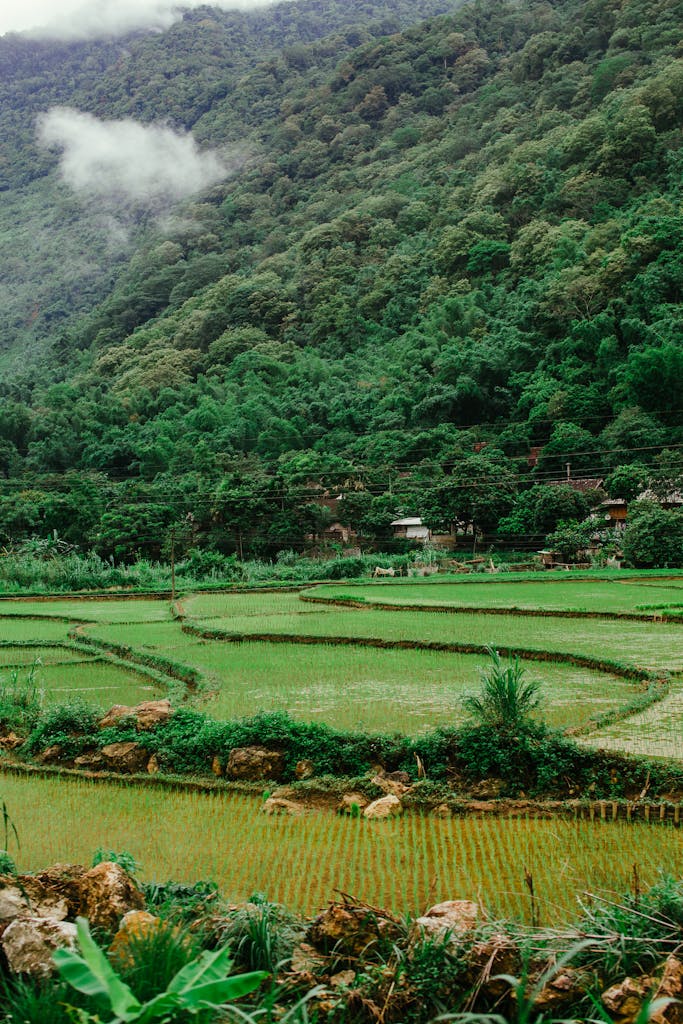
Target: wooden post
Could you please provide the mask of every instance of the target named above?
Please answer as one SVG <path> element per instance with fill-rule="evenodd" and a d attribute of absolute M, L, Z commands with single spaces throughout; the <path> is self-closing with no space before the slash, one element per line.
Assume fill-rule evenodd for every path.
<path fill-rule="evenodd" d="M 175 576 L 175 527 L 172 527 L 171 532 L 171 546 L 170 550 L 171 572 L 171 603 L 175 602 L 176 585 Z"/>

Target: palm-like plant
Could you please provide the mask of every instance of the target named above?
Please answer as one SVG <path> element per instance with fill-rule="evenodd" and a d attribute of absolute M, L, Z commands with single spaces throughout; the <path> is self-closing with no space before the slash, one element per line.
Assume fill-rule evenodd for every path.
<path fill-rule="evenodd" d="M 529 719 L 534 711 L 538 709 L 542 702 L 539 682 L 525 680 L 525 670 L 516 656 L 504 662 L 497 651 L 491 648 L 486 648 L 493 664 L 488 669 L 482 672 L 482 685 L 479 693 L 465 696 L 463 702 L 466 710 L 482 724 L 495 729 L 514 729 Z"/>

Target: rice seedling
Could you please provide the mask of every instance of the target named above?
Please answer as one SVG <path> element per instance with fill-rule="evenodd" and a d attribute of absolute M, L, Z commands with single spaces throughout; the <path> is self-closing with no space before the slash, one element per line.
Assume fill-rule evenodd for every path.
<path fill-rule="evenodd" d="M 537 579 L 527 580 L 507 579 L 483 582 L 443 580 L 382 582 L 361 584 L 327 585 L 308 589 L 302 593 L 320 600 L 333 600 L 339 598 L 357 598 L 370 602 L 415 606 L 437 605 L 446 607 L 507 608 L 606 612 L 614 614 L 644 611 L 643 606 L 653 602 L 663 604 L 681 602 L 683 577 L 676 580 L 644 578 L 612 579 Z"/>
<path fill-rule="evenodd" d="M 304 604 L 293 594 L 279 595 L 239 595 L 238 603 L 231 605 L 232 595 L 221 595 L 224 615 L 208 618 L 203 615 L 202 594 L 187 605 L 198 615 L 192 621 L 203 628 L 255 636 L 274 634 L 321 636 L 371 637 L 392 640 L 445 643 L 466 643 L 609 658 L 654 670 L 683 670 L 683 626 L 673 623 L 608 619 L 572 619 L 475 613 L 451 615 L 421 611 L 413 615 L 364 607 L 360 609 Z M 212 595 L 212 609 L 219 608 L 218 595 Z M 259 607 L 258 598 L 273 598 Z M 249 607 L 247 597 L 255 602 Z"/>
<path fill-rule="evenodd" d="M 604 895 L 629 889 L 634 861 L 643 886 L 656 882 L 660 872 L 678 873 L 682 835 L 676 827 L 659 825 L 654 843 L 652 826 L 640 823 L 521 818 L 506 820 L 469 817 L 444 819 L 413 816 L 377 823 L 320 812 L 296 819 L 262 815 L 258 797 L 177 792 L 68 779 L 24 779 L 5 776 L 1 787 L 22 840 L 19 869 L 34 870 L 57 861 L 89 862 L 95 848 L 127 849 L 141 866 L 141 877 L 149 882 L 214 880 L 228 900 L 245 901 L 255 890 L 301 914 L 315 912 L 339 889 L 396 912 L 413 912 L 439 900 L 482 897 L 492 916 L 512 916 L 531 921 L 529 897 L 524 881 L 524 867 L 533 875 L 538 921 L 555 924 L 575 917 L 578 898 L 586 891 Z"/>
<path fill-rule="evenodd" d="M 182 635 L 178 625 L 166 624 L 160 636 L 156 626 L 137 626 L 131 640 L 139 650 L 166 654 L 202 672 L 209 698 L 200 700 L 202 708 L 218 719 L 240 717 L 261 710 L 286 710 L 297 718 L 334 723 L 343 728 L 414 732 L 464 719 L 461 696 L 477 685 L 480 671 L 489 662 L 486 656 L 433 651 L 385 650 L 352 645 L 338 647 L 322 644 L 272 644 L 261 642 L 223 644 Z M 529 681 L 541 683 L 548 698 L 543 714 L 550 723 L 560 726 L 583 725 L 594 715 L 621 707 L 639 692 L 638 683 L 559 661 L 555 663 L 524 662 Z M 100 639 L 123 643 L 126 627 L 100 627 L 87 631 Z"/>

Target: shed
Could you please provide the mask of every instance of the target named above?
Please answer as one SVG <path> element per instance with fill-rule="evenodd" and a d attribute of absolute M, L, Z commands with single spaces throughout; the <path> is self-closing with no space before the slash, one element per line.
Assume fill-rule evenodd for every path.
<path fill-rule="evenodd" d="M 393 529 L 395 537 L 425 542 L 429 540 L 431 536 L 431 532 L 420 517 L 403 517 L 393 521 L 391 525 Z"/>

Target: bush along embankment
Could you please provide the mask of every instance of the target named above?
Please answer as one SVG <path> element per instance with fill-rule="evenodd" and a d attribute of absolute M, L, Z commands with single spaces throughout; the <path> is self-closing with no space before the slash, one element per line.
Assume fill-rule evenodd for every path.
<path fill-rule="evenodd" d="M 167 777 L 202 780 L 219 786 L 230 782 L 295 785 L 310 793 L 317 788 L 338 791 L 344 780 L 359 780 L 364 796 L 394 795 L 406 805 L 440 806 L 444 799 L 540 799 L 567 800 L 579 798 L 673 800 L 683 796 L 683 769 L 608 752 L 585 749 L 564 734 L 524 715 L 497 721 L 488 716 L 459 727 L 439 728 L 419 737 L 345 732 L 323 724 L 298 721 L 283 713 L 262 713 L 243 719 L 221 722 L 190 708 L 173 709 L 168 700 L 157 700 L 131 708 L 116 706 L 103 715 L 91 706 L 77 702 L 31 713 L 29 722 L 0 715 L 0 742 L 6 752 L 4 761 L 160 780 Z"/>
<path fill-rule="evenodd" d="M 32 874 L 18 875 L 8 861 L 0 878 L 3 927 L 0 937 L 0 1024 L 94 1024 L 104 1022 L 185 1024 L 190 1019 L 206 1024 L 230 1020 L 378 1024 L 427 1024 L 444 1019 L 490 1022 L 618 1021 L 680 1024 L 683 993 L 683 883 L 664 876 L 653 888 L 607 899 L 588 895 L 574 927 L 546 930 L 537 926 L 531 893 L 531 926 L 489 918 L 484 904 L 461 897 L 438 903 L 410 920 L 346 896 L 330 904 L 313 919 L 303 919 L 258 894 L 239 904 L 228 904 L 212 884 L 139 883 L 131 855 L 97 851 L 93 867 L 62 863 Z"/>

